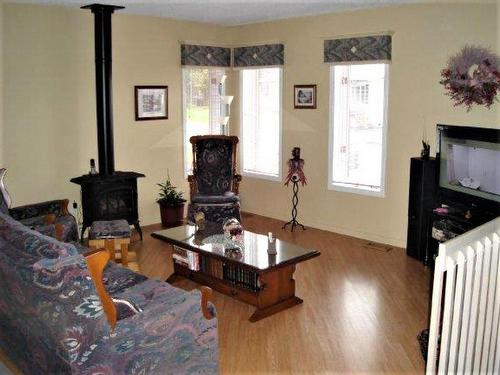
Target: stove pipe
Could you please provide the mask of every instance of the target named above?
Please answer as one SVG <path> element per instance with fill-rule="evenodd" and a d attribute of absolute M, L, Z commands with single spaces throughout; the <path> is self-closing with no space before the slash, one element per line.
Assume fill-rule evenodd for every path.
<path fill-rule="evenodd" d="M 94 15 L 95 57 L 96 87 L 97 139 L 98 137 L 98 154 L 99 174 L 104 175 L 109 175 L 114 173 L 113 115 L 112 106 L 112 41 L 111 18 L 113 12 L 118 9 L 122 9 L 125 7 L 120 6 L 97 4 L 82 6 L 82 9 L 90 9 Z"/>

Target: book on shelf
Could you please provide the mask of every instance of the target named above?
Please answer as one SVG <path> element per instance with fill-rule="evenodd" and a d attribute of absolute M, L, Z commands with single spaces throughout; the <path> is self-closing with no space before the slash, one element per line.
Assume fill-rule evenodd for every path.
<path fill-rule="evenodd" d="M 240 267 L 234 266 L 228 264 L 224 264 L 223 269 L 223 279 L 233 284 L 250 290 L 257 291 L 258 289 L 258 277 L 256 273 L 246 269 Z"/>
<path fill-rule="evenodd" d="M 172 257 L 176 263 L 195 271 L 200 271 L 200 258 L 199 254 L 191 251 L 174 246 Z"/>

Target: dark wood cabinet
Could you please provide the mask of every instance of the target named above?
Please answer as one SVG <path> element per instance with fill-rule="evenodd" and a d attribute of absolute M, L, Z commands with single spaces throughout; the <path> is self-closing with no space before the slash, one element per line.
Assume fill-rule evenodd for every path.
<path fill-rule="evenodd" d="M 436 173 L 436 160 L 433 158 L 428 159 L 416 158 L 411 158 L 410 167 L 410 182 L 409 195 L 408 218 L 407 247 L 407 254 L 416 259 L 427 262 L 427 250 L 432 224 L 432 211 L 435 205 L 437 188 Z"/>

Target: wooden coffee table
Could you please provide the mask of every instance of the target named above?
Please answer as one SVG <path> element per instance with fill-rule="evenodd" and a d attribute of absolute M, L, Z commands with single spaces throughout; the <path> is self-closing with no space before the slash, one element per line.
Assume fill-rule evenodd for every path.
<path fill-rule="evenodd" d="M 221 225 L 208 223 L 204 230 L 198 230 L 192 225 L 186 225 L 159 231 L 152 233 L 152 237 L 162 240 L 174 246 L 173 260 L 174 272 L 166 281 L 173 283 L 178 277 L 186 277 L 236 299 L 251 304 L 257 308 L 249 320 L 254 322 L 303 302 L 299 297 L 295 296 L 295 282 L 293 275 L 297 264 L 320 255 L 318 251 L 305 249 L 296 245 L 276 240 L 276 255 L 268 255 L 268 240 L 266 236 L 250 232 L 245 230 L 241 244 L 231 241 L 223 235 Z"/>

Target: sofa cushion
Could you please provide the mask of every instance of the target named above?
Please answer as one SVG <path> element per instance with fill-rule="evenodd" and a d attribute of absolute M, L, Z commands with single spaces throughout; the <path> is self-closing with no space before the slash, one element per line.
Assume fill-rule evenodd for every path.
<path fill-rule="evenodd" d="M 143 310 L 147 310 L 149 304 L 153 301 L 157 302 L 161 300 L 167 310 L 169 306 L 174 305 L 189 297 L 189 292 L 182 290 L 160 280 L 149 279 L 128 288 L 124 289 L 119 293 L 113 293 L 113 297 L 129 301 Z"/>
<path fill-rule="evenodd" d="M 55 238 L 57 237 L 57 233 L 56 228 L 54 224 L 50 224 L 46 225 L 43 225 L 37 226 L 30 228 L 44 235 L 50 237 Z"/>
<path fill-rule="evenodd" d="M 37 226 L 42 226 L 47 224 L 46 218 L 46 214 L 41 216 L 37 216 L 19 220 L 19 222 L 28 227 L 32 229 L 33 229 Z"/>
<path fill-rule="evenodd" d="M 239 202 L 239 198 L 234 192 L 228 191 L 221 195 L 196 194 L 195 193 L 191 199 L 192 203 L 207 204 L 217 204 L 230 203 Z"/>
<path fill-rule="evenodd" d="M 8 245 L 3 247 L 0 251 L 7 251 L 13 256 L 24 257 L 28 256 L 33 257 L 32 264 L 42 257 L 49 258 L 56 258 L 74 255 L 78 253 L 76 249 L 73 245 L 60 242 L 53 238 L 41 234 L 29 228 L 7 215 L 0 213 L 0 238 L 6 241 Z"/>
<path fill-rule="evenodd" d="M 111 296 L 116 297 L 122 292 L 127 289 L 147 280 L 147 277 L 134 272 L 129 269 L 119 265 L 113 262 L 109 262 L 104 270 L 103 275 L 103 282 L 106 290 Z"/>
<path fill-rule="evenodd" d="M 94 239 L 117 238 L 125 238 L 130 237 L 131 233 L 130 226 L 126 220 L 111 220 L 109 221 L 94 221 L 91 226 L 89 239 Z"/>
<path fill-rule="evenodd" d="M 81 374 L 88 375 L 99 373 L 117 375 L 134 374 L 199 374 L 214 375 L 218 373 L 217 319 L 208 320 L 203 317 L 200 305 L 200 295 L 198 291 L 186 292 L 161 281 L 149 280 L 134 287 L 122 294 L 144 299 L 141 307 L 143 311 L 123 320 L 118 321 L 113 334 L 105 338 L 99 348 L 93 351 L 88 361 L 80 367 Z"/>
<path fill-rule="evenodd" d="M 30 266 L 24 261 L 19 263 L 19 258 L 11 258 L 7 252 L 1 251 L 0 256 L 0 277 L 2 281 L 1 290 L 0 316 L 10 319 L 13 328 L 25 333 L 25 337 L 30 343 L 29 351 L 39 354 L 31 359 L 37 362 L 45 362 L 45 369 L 57 367 L 57 363 L 65 363 L 69 366 L 72 362 L 85 360 L 101 339 L 111 332 L 85 261 L 81 255 L 67 256 L 54 259 L 42 258 Z M 0 333 L 0 341 L 12 340 Z M 1 248 L 10 245 L 2 239 L 0 243 Z M 28 364 L 24 367 L 36 367 L 35 364 Z M 5 305 L 5 297 L 8 301 Z"/>

